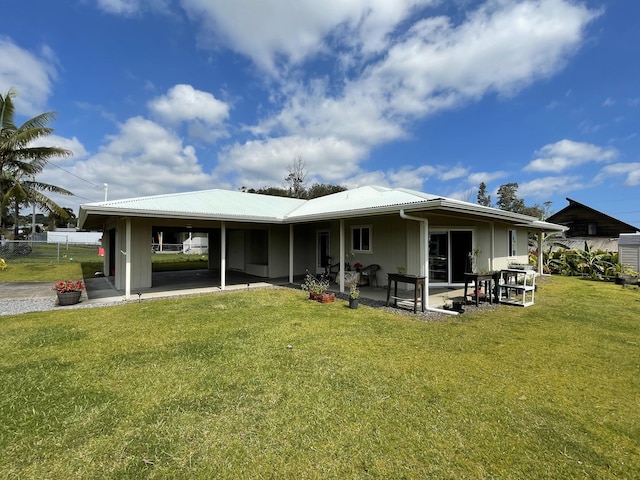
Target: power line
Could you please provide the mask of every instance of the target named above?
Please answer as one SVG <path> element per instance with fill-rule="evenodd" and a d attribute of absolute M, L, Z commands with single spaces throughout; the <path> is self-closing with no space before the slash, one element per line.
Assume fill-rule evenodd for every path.
<path fill-rule="evenodd" d="M 54 163 L 55 162 L 48 161 L 47 163 L 52 165 L 77 178 L 97 188 L 103 188 L 103 187 L 83 178 L 60 166 Z"/>

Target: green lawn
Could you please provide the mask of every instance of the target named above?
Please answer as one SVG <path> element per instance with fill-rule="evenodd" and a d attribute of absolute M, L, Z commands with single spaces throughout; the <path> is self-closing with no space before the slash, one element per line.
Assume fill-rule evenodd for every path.
<path fill-rule="evenodd" d="M 640 362 L 639 289 L 556 276 L 542 281 L 532 308 L 505 307 L 436 321 L 421 321 L 368 308 L 348 309 L 345 302 L 324 305 L 309 301 L 305 292 L 285 289 L 257 290 L 127 304 L 116 307 L 68 310 L 0 318 L 0 478 L 40 479 L 97 478 L 164 478 L 168 479 L 255 478 L 325 479 L 330 478 L 640 478 Z"/>
<path fill-rule="evenodd" d="M 96 248 L 78 247 L 74 250 L 67 250 L 56 259 L 55 252 L 56 244 L 52 245 L 38 245 L 33 254 L 27 256 L 7 259 L 6 269 L 0 271 L 0 282 L 22 282 L 41 281 L 54 282 L 61 279 L 73 279 L 90 278 L 94 276 L 95 272 L 104 270 L 103 258 L 98 256 Z M 175 254 L 157 254 L 152 256 L 152 271 L 172 271 L 208 268 L 207 256 L 187 255 L 177 253 Z M 43 252 L 47 252 L 46 256 Z"/>

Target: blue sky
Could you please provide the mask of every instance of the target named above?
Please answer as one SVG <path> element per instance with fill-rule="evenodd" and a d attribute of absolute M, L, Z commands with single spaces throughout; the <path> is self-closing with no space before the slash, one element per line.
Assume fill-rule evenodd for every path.
<path fill-rule="evenodd" d="M 355 187 L 370 184 L 408 188 L 475 202 L 478 184 L 484 180 L 494 201 L 498 186 L 516 181 L 527 206 L 551 201 L 551 212 L 565 208 L 567 196 L 640 228 L 640 2 L 628 0 L 593 1 L 587 0 L 296 0 L 4 0 L 0 47 L 0 92 L 15 87 L 18 122 L 45 111 L 56 111 L 55 134 L 46 143 L 71 149 L 74 157 L 53 160 L 39 179 L 72 190 L 74 197 L 54 197 L 60 205 L 77 209 L 79 204 L 104 200 L 105 188 L 109 200 L 200 189 L 283 186 L 288 167 L 301 157 L 308 173 L 308 184 L 319 182 Z"/>

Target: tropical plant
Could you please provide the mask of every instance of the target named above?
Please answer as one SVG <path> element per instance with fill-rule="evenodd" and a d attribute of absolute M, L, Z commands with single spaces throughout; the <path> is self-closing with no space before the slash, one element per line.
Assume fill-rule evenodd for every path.
<path fill-rule="evenodd" d="M 609 280 L 615 277 L 615 275 L 622 272 L 622 268 L 619 264 L 618 259 L 618 254 L 614 252 L 608 252 L 595 249 L 585 242 L 584 249 L 566 249 L 561 247 L 554 251 L 550 248 L 548 252 L 544 254 L 544 268 L 545 272 L 565 275 L 570 276 L 585 276 L 595 279 L 602 279 Z"/>
<path fill-rule="evenodd" d="M 38 115 L 28 120 L 18 127 L 14 122 L 15 109 L 12 99 L 15 95 L 15 91 L 11 88 L 5 96 L 0 95 L 0 205 L 3 211 L 10 205 L 13 209 L 14 217 L 19 213 L 21 207 L 30 204 L 34 204 L 46 211 L 66 215 L 66 211 L 42 192 L 49 192 L 66 195 L 73 194 L 63 188 L 41 182 L 35 181 L 35 176 L 40 173 L 51 158 L 70 156 L 72 151 L 57 147 L 49 147 L 34 145 L 35 140 L 50 136 L 54 131 L 46 125 L 55 118 L 55 112 L 49 112 Z M 17 236 L 18 223 L 16 220 L 14 232 Z"/>

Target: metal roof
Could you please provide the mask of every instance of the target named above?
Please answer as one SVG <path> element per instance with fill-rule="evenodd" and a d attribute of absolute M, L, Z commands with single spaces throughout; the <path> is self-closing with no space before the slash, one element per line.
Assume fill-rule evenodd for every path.
<path fill-rule="evenodd" d="M 457 200 L 406 189 L 375 186 L 365 186 L 309 200 L 280 197 L 218 189 L 134 198 L 85 204 L 80 207 L 79 222 L 81 227 L 87 224 L 97 225 L 101 216 L 124 216 L 239 221 L 269 223 L 293 223 L 399 212 L 403 210 L 411 212 L 438 210 L 482 217 L 545 231 L 562 231 L 566 227 L 538 220 L 533 217 Z"/>
<path fill-rule="evenodd" d="M 640 233 L 621 233 L 619 237 L 618 244 L 620 246 L 640 246 Z"/>

